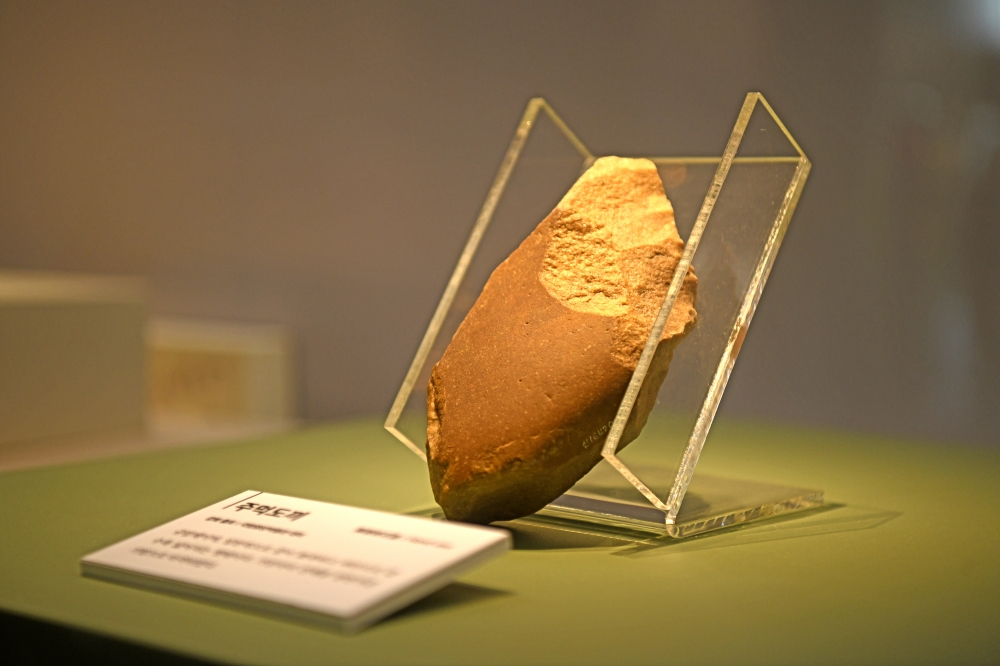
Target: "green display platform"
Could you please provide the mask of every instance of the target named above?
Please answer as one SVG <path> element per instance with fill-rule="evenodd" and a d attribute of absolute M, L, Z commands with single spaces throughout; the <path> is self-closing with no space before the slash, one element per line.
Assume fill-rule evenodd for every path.
<path fill-rule="evenodd" d="M 698 471 L 824 489 L 829 507 L 685 540 L 638 544 L 515 525 L 516 550 L 396 616 L 360 634 L 349 636 L 80 577 L 78 559 L 84 554 L 248 488 L 393 511 L 411 511 L 432 503 L 422 463 L 372 422 L 341 425 L 236 445 L 158 453 L 0 475 L 0 609 L 210 660 L 252 664 L 407 664 L 930 663 L 995 663 L 1000 657 L 1000 458 L 997 451 L 786 429 L 717 424 Z"/>

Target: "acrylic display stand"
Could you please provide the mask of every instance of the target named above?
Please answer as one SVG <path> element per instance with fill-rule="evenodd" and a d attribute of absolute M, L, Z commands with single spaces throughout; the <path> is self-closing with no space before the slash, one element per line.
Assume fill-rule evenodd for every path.
<path fill-rule="evenodd" d="M 566 528 L 613 530 L 680 537 L 822 505 L 823 492 L 693 473 L 764 286 L 810 170 L 810 162 L 760 93 L 749 93 L 721 157 L 649 157 L 658 167 L 685 249 L 602 450 L 604 460 L 569 491 L 531 518 Z M 551 210 L 576 179 L 596 158 L 543 98 L 531 99 L 387 418 L 385 428 L 425 460 L 426 388 L 431 370 L 493 270 Z M 638 439 L 619 451 L 620 438 L 685 274 L 692 266 L 698 278 L 697 325 L 677 348 L 647 425 Z"/>

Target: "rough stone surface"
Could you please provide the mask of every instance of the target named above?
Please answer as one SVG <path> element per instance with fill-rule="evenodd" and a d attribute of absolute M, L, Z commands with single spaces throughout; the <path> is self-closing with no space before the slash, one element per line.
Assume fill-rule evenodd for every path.
<path fill-rule="evenodd" d="M 495 270 L 432 373 L 428 389 L 428 458 L 433 494 L 448 518 L 479 523 L 508 520 L 535 512 L 567 490 L 600 460 L 600 451 L 684 247 L 655 166 L 649 160 L 608 157 L 597 160 L 521 245 Z M 636 438 L 647 420 L 677 344 L 694 325 L 697 281 L 692 270 L 686 277 L 625 432 L 622 445 Z"/>

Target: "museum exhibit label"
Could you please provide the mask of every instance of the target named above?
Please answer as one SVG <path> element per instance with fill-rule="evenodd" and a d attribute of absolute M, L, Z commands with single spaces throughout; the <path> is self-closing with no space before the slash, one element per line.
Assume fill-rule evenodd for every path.
<path fill-rule="evenodd" d="M 249 490 L 92 553 L 81 560 L 81 570 L 86 576 L 245 609 L 350 632 L 359 630 L 447 585 L 459 575 L 509 550 L 511 536 L 503 530 L 444 522 Z"/>

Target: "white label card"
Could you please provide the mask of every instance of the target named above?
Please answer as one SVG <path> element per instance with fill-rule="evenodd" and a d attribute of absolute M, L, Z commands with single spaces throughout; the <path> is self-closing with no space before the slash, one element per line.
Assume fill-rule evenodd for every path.
<path fill-rule="evenodd" d="M 504 530 L 426 519 L 254 491 L 248 491 L 83 557 L 80 564 L 85 575 L 330 625 L 349 630 L 361 628 L 441 588 L 464 571 L 510 549 L 510 535 Z"/>

